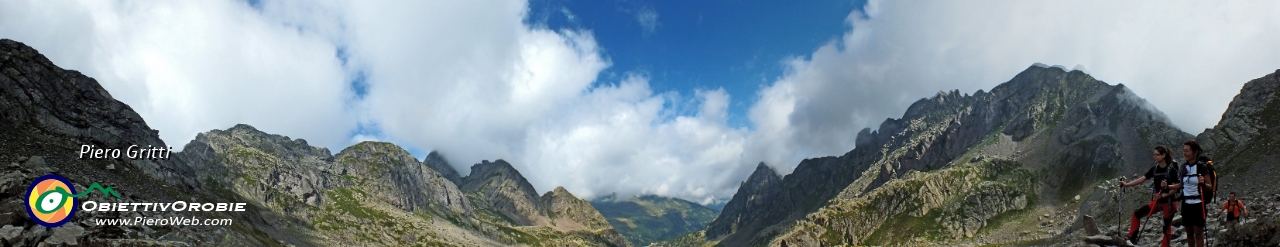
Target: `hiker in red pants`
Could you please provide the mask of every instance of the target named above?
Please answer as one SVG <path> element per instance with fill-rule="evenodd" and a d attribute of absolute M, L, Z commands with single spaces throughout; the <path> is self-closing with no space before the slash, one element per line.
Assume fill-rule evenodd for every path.
<path fill-rule="evenodd" d="M 1142 176 L 1130 182 L 1118 181 L 1121 187 L 1128 187 L 1140 185 L 1148 180 L 1152 180 L 1152 200 L 1148 203 L 1134 211 L 1131 221 L 1131 225 L 1127 236 L 1127 240 L 1131 246 L 1138 243 L 1138 231 L 1141 227 L 1142 219 L 1149 217 L 1157 212 L 1161 212 L 1163 221 L 1163 237 L 1160 246 L 1168 246 L 1172 236 L 1172 229 L 1171 224 L 1176 208 L 1173 191 L 1167 188 L 1167 184 L 1175 184 L 1179 182 L 1177 164 L 1174 163 L 1169 149 L 1161 145 L 1154 148 L 1153 153 L 1153 159 L 1156 164 Z"/>

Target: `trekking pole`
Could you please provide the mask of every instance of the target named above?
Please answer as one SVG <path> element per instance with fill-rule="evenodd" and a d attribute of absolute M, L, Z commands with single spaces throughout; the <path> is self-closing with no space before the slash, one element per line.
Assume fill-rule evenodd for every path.
<path fill-rule="evenodd" d="M 1156 210 L 1155 206 L 1158 206 L 1159 200 L 1159 191 L 1155 191 L 1153 194 L 1153 198 L 1152 202 L 1147 205 L 1152 205 L 1151 212 L 1148 216 L 1144 217 L 1142 226 L 1139 231 L 1137 235 L 1139 237 L 1146 232 L 1149 226 L 1149 221 L 1151 217 L 1155 215 L 1154 212 Z M 1160 208 L 1162 214 L 1164 214 L 1168 207 L 1163 207 L 1165 208 Z M 1163 240 L 1163 232 L 1161 232 L 1161 237 Z M 1161 216 L 1163 220 L 1163 215 L 1161 215 Z"/>
<path fill-rule="evenodd" d="M 1124 187 L 1123 184 L 1119 184 L 1117 191 L 1117 204 L 1116 202 L 1117 210 L 1117 231 L 1121 233 L 1122 237 L 1124 234 L 1122 229 L 1124 229 L 1123 224 L 1122 212 L 1123 210 L 1122 204 L 1123 202 L 1122 198 L 1123 198 Z M 1126 176 L 1121 176 L 1120 179 L 1122 181 L 1126 180 Z"/>

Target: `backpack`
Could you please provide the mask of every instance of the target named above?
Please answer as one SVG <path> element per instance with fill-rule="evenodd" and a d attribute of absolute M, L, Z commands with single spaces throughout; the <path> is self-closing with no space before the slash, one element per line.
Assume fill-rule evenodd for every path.
<path fill-rule="evenodd" d="M 1207 203 L 1211 203 L 1215 202 L 1218 178 L 1212 159 L 1211 160 L 1206 157 L 1202 157 L 1198 159 L 1206 164 L 1200 168 L 1205 170 L 1201 173 L 1205 175 L 1207 182 L 1201 182 L 1201 193 L 1203 196 L 1203 200 Z M 1205 190 L 1203 183 L 1208 183 L 1214 185 L 1211 190 Z"/>
<path fill-rule="evenodd" d="M 1243 208 L 1244 208 L 1242 202 L 1239 200 L 1228 200 L 1226 205 L 1225 208 L 1233 217 L 1239 217 L 1240 214 Z"/>

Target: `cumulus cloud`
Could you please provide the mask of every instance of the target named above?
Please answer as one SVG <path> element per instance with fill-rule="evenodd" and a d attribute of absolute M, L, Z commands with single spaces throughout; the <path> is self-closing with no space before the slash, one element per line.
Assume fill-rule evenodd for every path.
<path fill-rule="evenodd" d="M 1034 63 L 1087 66 L 1094 77 L 1112 84 L 1122 83 L 1164 111 L 1178 127 L 1193 134 L 1215 124 L 1242 84 L 1280 68 L 1280 48 L 1280 33 L 1265 30 L 1280 30 L 1280 5 L 1272 2 L 1108 2 L 1104 1 L 960 2 L 943 1 L 925 2 L 877 1 L 870 1 L 863 12 L 852 12 L 847 19 L 850 28 L 841 37 L 806 54 L 784 62 L 788 68 L 785 75 L 759 91 L 757 103 L 750 109 L 750 118 L 757 128 L 750 136 L 751 156 L 771 163 L 785 171 L 791 169 L 804 157 L 841 154 L 853 148 L 857 130 L 865 127 L 876 128 L 882 119 L 900 116 L 910 103 L 939 91 L 957 89 L 966 92 L 992 88 Z"/>
<path fill-rule="evenodd" d="M 742 174 L 720 172 L 738 167 L 744 131 L 725 127 L 729 96 L 721 89 L 699 91 L 691 97 L 650 90 L 647 78 L 637 74 L 615 82 L 597 82 L 597 77 L 609 64 L 589 30 L 553 30 L 525 25 L 526 6 L 520 2 L 470 8 L 451 8 L 435 2 L 380 6 L 376 3 L 355 3 L 347 15 L 353 64 L 368 72 L 369 92 L 360 106 L 368 119 L 378 124 L 385 139 L 443 153 L 464 174 L 468 166 L 483 159 L 505 159 L 514 165 L 542 192 L 562 185 L 581 197 L 590 198 L 614 192 L 620 195 L 657 194 L 709 202 L 732 194 Z M 697 104 L 699 109 L 694 115 L 682 115 L 667 106 Z M 380 24 L 390 22 L 406 24 L 390 26 Z"/>
<path fill-rule="evenodd" d="M 132 106 L 154 128 L 159 129 L 161 138 L 178 150 L 199 132 L 228 128 L 238 123 L 247 123 L 269 132 L 305 138 L 319 146 L 346 146 L 346 133 L 355 123 L 353 116 L 344 107 L 344 101 L 351 97 L 340 61 L 336 58 L 334 45 L 315 33 L 299 30 L 294 26 L 264 18 L 247 4 L 232 1 L 6 1 L 0 11 L 0 36 L 25 43 L 36 48 L 61 67 L 78 70 L 98 80 L 115 98 Z"/>

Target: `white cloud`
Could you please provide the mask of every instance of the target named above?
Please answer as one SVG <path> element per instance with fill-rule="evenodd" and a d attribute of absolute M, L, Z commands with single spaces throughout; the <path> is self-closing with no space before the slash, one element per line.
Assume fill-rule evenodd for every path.
<path fill-rule="evenodd" d="M 737 172 L 745 133 L 725 125 L 729 96 L 722 90 L 702 90 L 690 100 L 670 92 L 651 92 L 646 77 L 635 75 L 618 82 L 597 82 L 599 73 L 610 65 L 588 30 L 552 30 L 523 23 L 527 7 L 521 2 L 505 2 L 491 6 L 463 5 L 439 2 L 386 5 L 361 1 L 345 8 L 352 10 L 346 16 L 353 62 L 369 72 L 369 93 L 361 106 L 366 118 L 380 126 L 386 139 L 428 150 L 439 150 L 461 171 L 483 159 L 504 159 L 512 163 L 541 192 L 562 185 L 580 197 L 589 198 L 616 192 L 620 195 L 657 194 L 704 201 L 731 196 L 746 171 Z M 700 109 L 693 116 L 681 116 L 668 106 L 696 103 Z"/>
<path fill-rule="evenodd" d="M 660 24 L 659 19 L 658 21 L 659 15 L 653 8 L 648 6 L 644 6 L 635 13 L 637 22 L 638 22 L 646 35 L 654 33 Z"/>
<path fill-rule="evenodd" d="M 966 93 L 992 88 L 1034 63 L 1087 66 L 1094 77 L 1112 84 L 1122 83 L 1164 111 L 1176 125 L 1193 134 L 1215 124 L 1242 83 L 1280 69 L 1280 33 L 1270 31 L 1280 29 L 1280 4 L 1272 2 L 1162 2 L 1062 1 L 912 2 L 872 0 L 868 5 L 866 15 L 854 12 L 847 18 L 851 28 L 839 38 L 807 55 L 787 61 L 787 74 L 760 91 L 759 99 L 749 112 L 758 130 L 751 134 L 751 152 L 785 171 L 793 168 L 802 157 L 839 155 L 852 149 L 857 130 L 865 127 L 876 128 L 884 118 L 899 117 L 912 101 L 954 88 Z"/>
<path fill-rule="evenodd" d="M 347 143 L 346 133 L 354 124 L 353 117 L 343 108 L 343 102 L 351 96 L 333 44 L 311 32 L 301 31 L 289 25 L 264 18 L 249 6 L 233 1 L 6 1 L 0 11 L 0 36 L 21 41 L 36 48 L 61 67 L 78 70 L 98 80 L 115 98 L 132 106 L 153 128 L 161 130 L 160 134 L 167 144 L 179 149 L 199 132 L 228 128 L 238 123 L 246 123 L 268 132 L 306 138 L 316 145 L 341 146 Z"/>

